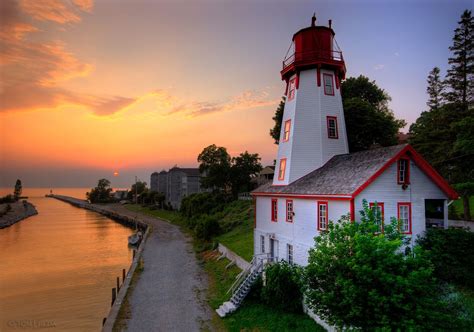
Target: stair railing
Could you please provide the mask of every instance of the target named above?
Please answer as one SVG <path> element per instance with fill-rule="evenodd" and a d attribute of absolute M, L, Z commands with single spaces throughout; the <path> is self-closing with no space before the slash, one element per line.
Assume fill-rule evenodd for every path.
<path fill-rule="evenodd" d="M 269 253 L 262 253 L 264 254 L 260 254 L 254 255 L 248 267 L 237 275 L 235 280 L 232 285 L 225 294 L 230 294 L 228 293 L 234 294 L 235 292 L 239 287 L 245 280 L 254 270 L 258 270 L 262 268 L 264 263 L 268 262 L 269 257 Z"/>

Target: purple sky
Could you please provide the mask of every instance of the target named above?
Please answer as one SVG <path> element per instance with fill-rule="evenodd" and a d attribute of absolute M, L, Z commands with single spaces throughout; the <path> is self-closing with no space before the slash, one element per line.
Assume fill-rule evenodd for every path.
<path fill-rule="evenodd" d="M 43 70 L 51 77 L 38 93 L 38 100 L 50 101 L 52 92 L 66 97 L 67 104 L 35 105 L 31 100 L 28 110 L 0 112 L 0 186 L 11 186 L 18 176 L 28 186 L 91 186 L 102 176 L 111 178 L 114 170 L 120 171 L 120 177 L 112 180 L 115 187 L 129 186 L 135 175 L 149 182 L 149 173 L 178 164 L 183 167 L 197 166 L 196 157 L 205 146 L 213 143 L 227 147 L 232 155 L 248 150 L 261 154 L 263 164 L 270 164 L 275 157 L 276 148 L 268 134 L 277 101 L 285 90 L 279 74 L 282 60 L 296 31 L 309 25 L 314 11 L 321 26 L 332 19 L 337 41 L 343 52 L 349 76 L 366 75 L 392 96 L 390 106 L 396 117 L 412 123 L 426 107 L 426 76 L 435 65 L 445 74 L 454 30 L 463 11 L 473 7 L 472 1 L 234 1 L 157 1 L 107 0 L 103 1 L 75 0 L 76 8 L 56 12 L 30 8 L 20 14 L 36 27 L 36 32 L 27 32 L 21 43 L 61 41 L 55 55 L 58 59 L 57 67 L 67 67 L 69 71 L 53 69 L 50 59 L 30 58 L 11 69 L 10 76 L 17 77 L 22 70 L 30 70 L 26 63 L 36 63 L 39 73 L 43 64 L 48 66 Z M 107 137 L 116 137 L 100 146 L 85 140 L 99 133 L 101 126 L 108 126 Z M 129 146 L 129 141 L 121 138 L 123 134 L 138 138 L 143 146 L 137 151 Z M 21 128 L 35 137 L 16 140 L 17 128 Z M 60 124 L 64 133 L 64 144 L 59 145 L 56 130 Z M 160 146 L 164 142 L 174 143 L 171 147 Z M 29 99 L 27 94 L 18 99 Z M 52 56 L 44 50 L 45 57 Z M 158 105 L 158 110 L 148 111 Z"/>

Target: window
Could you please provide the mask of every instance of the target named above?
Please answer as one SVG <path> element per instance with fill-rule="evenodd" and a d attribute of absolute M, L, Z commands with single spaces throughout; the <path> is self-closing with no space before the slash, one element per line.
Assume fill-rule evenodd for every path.
<path fill-rule="evenodd" d="M 296 86 L 296 77 L 289 81 L 288 94 L 288 101 L 293 100 L 295 96 Z"/>
<path fill-rule="evenodd" d="M 327 230 L 328 222 L 328 203 L 326 202 L 318 202 L 318 216 L 317 229 L 320 230 Z"/>
<path fill-rule="evenodd" d="M 376 203 L 370 203 L 369 205 L 374 214 L 376 223 L 379 225 L 379 231 L 383 231 L 384 217 L 384 203 L 378 202 L 374 202 Z"/>
<path fill-rule="evenodd" d="M 323 74 L 324 90 L 325 95 L 334 95 L 334 94 L 333 75 L 329 74 Z"/>
<path fill-rule="evenodd" d="M 410 164 L 409 159 L 399 159 L 398 162 L 398 175 L 397 180 L 398 184 L 409 184 L 409 177 L 410 173 L 409 170 Z"/>
<path fill-rule="evenodd" d="M 284 135 L 283 140 L 284 142 L 289 140 L 290 135 L 291 121 L 292 120 L 287 120 L 286 122 L 285 120 L 284 131 Z"/>
<path fill-rule="evenodd" d="M 338 134 L 337 117 L 331 116 L 327 116 L 327 124 L 328 138 L 338 139 Z"/>
<path fill-rule="evenodd" d="M 279 169 L 278 180 L 284 180 L 285 176 L 286 160 L 286 158 L 284 158 L 280 160 L 280 161 Z"/>
<path fill-rule="evenodd" d="M 276 222 L 277 222 L 278 217 L 277 208 L 278 208 L 277 199 L 272 199 L 271 202 L 271 221 Z"/>
<path fill-rule="evenodd" d="M 287 244 L 287 260 L 289 264 L 293 264 L 293 245 Z"/>
<path fill-rule="evenodd" d="M 400 232 L 407 234 L 411 234 L 411 203 L 398 203 L 398 214 L 399 226 Z"/>
<path fill-rule="evenodd" d="M 286 221 L 289 222 L 293 222 L 294 213 L 293 210 L 293 201 L 291 200 L 287 200 L 286 203 Z"/>
<path fill-rule="evenodd" d="M 265 253 L 265 238 L 262 234 L 260 237 L 260 249 L 262 254 Z"/>

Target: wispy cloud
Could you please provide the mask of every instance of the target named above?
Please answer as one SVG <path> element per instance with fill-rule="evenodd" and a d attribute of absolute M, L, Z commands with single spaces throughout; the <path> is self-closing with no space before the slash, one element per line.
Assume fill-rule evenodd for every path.
<path fill-rule="evenodd" d="M 258 91 L 254 91 L 248 90 L 239 95 L 233 97 L 227 100 L 219 102 L 197 101 L 181 104 L 172 108 L 169 114 L 173 114 L 180 113 L 191 117 L 195 117 L 214 113 L 231 111 L 234 110 L 242 110 L 268 106 L 272 106 L 278 103 L 279 99 L 270 99 L 269 94 L 266 90 Z"/>
<path fill-rule="evenodd" d="M 377 71 L 379 70 L 383 70 L 385 67 L 385 65 L 383 64 L 378 64 L 374 66 L 373 69 Z"/>
<path fill-rule="evenodd" d="M 138 113 L 151 112 L 167 116 L 174 114 L 190 117 L 197 117 L 209 114 L 277 105 L 279 99 L 271 99 L 267 89 L 245 91 L 238 95 L 221 100 L 185 100 L 176 96 L 169 90 L 155 90 L 136 96 L 106 96 L 77 93 L 62 87 L 62 83 L 75 78 L 88 76 L 94 69 L 92 65 L 82 61 L 69 51 L 66 44 L 59 40 L 46 40 L 42 34 L 41 42 L 36 42 L 37 38 L 29 38 L 30 35 L 43 33 L 36 25 L 35 20 L 54 25 L 74 24 L 81 21 L 81 13 L 93 11 L 93 0 L 73 0 L 69 1 L 53 0 L 2 0 L 0 4 L 0 69 L 2 76 L 0 83 L 0 112 L 10 112 L 37 109 L 54 109 L 62 105 L 74 105 L 88 110 L 98 116 L 115 116 L 127 111 Z"/>
<path fill-rule="evenodd" d="M 41 21 L 51 21 L 59 24 L 72 23 L 76 23 L 81 21 L 80 11 L 91 12 L 93 5 L 93 0 L 75 0 L 71 3 L 70 1 L 56 0 L 21 0 L 20 2 L 21 10 L 34 19 Z"/>

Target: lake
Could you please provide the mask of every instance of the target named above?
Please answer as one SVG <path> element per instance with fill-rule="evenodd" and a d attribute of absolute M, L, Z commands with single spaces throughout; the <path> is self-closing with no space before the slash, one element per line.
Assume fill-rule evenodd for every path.
<path fill-rule="evenodd" d="M 111 301 L 111 288 L 115 287 L 117 275 L 121 277 L 123 268 L 128 269 L 132 259 L 132 251 L 128 248 L 127 237 L 134 231 L 101 215 L 74 207 L 66 203 L 43 196 L 49 192 L 49 188 L 26 189 L 22 191 L 36 207 L 39 214 L 0 231 L 0 251 L 2 255 L 0 262 L 0 331 L 26 331 L 30 330 L 73 331 L 100 331 L 102 324 L 102 320 L 109 312 Z M 87 188 L 63 188 L 53 189 L 53 193 L 83 198 Z M 0 195 L 4 195 L 13 190 L 1 188 Z"/>

